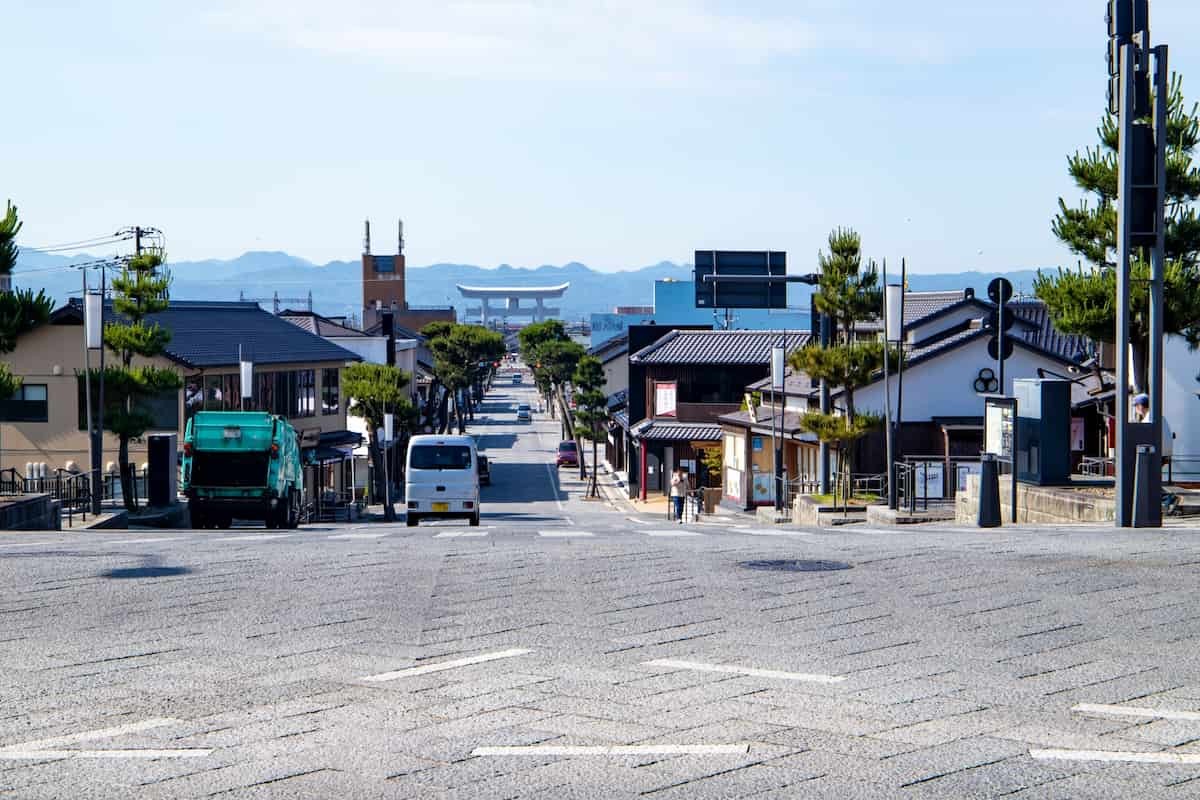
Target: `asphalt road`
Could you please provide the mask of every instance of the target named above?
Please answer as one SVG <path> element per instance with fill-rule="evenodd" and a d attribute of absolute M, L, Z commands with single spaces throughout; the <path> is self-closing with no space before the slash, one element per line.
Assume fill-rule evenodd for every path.
<path fill-rule="evenodd" d="M 552 466 L 559 425 L 536 414 L 533 424 L 515 424 L 513 409 L 531 390 L 498 384 L 471 429 L 493 461 L 493 487 L 483 489 L 483 524 L 311 525 L 296 531 L 134 531 L 61 534 L 0 533 L 0 796 L 20 797 L 671 798 L 1067 798 L 1200 796 L 1200 610 L 1195 602 L 1200 546 L 1195 530 L 1125 533 L 1090 528 L 972 530 L 947 527 L 915 531 L 764 529 L 737 517 L 681 527 L 581 499 L 580 481 Z M 817 571 L 779 571 L 776 560 Z"/>

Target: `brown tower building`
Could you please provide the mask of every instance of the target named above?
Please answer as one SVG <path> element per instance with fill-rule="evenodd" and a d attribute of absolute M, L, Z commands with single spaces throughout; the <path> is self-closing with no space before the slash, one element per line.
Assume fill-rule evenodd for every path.
<path fill-rule="evenodd" d="M 405 287 L 405 264 L 403 232 L 403 221 L 399 223 L 396 255 L 375 255 L 371 253 L 370 223 L 368 219 L 365 223 L 364 243 L 362 259 L 363 319 L 364 329 L 370 329 L 379 322 L 379 311 L 389 310 L 398 315 L 407 310 Z"/>

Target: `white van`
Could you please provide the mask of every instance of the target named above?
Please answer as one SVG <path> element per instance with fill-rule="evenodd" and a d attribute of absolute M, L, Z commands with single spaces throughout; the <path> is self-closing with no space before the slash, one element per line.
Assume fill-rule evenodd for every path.
<path fill-rule="evenodd" d="M 464 435 L 419 435 L 411 438 L 407 455 L 405 498 L 407 505 L 407 526 L 416 526 L 421 518 L 436 517 L 467 518 L 473 527 L 480 524 L 480 490 L 475 439 Z"/>

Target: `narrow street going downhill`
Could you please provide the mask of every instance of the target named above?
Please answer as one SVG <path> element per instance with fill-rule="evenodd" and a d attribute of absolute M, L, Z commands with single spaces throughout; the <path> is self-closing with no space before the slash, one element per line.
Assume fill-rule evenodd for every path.
<path fill-rule="evenodd" d="M 553 465 L 560 424 L 541 411 L 533 388 L 496 382 L 469 428 L 491 461 L 492 485 L 482 488 L 483 523 L 331 524 L 281 530 L 0 533 L 0 688 L 0 792 L 23 798 L 100 797 L 593 798 L 1200 797 L 1200 619 L 1190 606 L 1200 563 L 1200 540 L 1193 529 L 1129 532 L 1087 527 L 974 529 L 935 525 L 904 532 L 757 526 L 748 517 L 718 516 L 680 526 L 585 499 L 577 471 Z M 533 407 L 531 422 L 516 421 L 518 403 Z"/>

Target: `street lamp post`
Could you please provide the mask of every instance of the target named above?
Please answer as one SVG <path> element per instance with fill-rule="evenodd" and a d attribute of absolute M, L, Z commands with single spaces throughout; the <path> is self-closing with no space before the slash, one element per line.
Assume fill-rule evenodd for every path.
<path fill-rule="evenodd" d="M 885 287 L 883 300 L 885 324 L 884 373 L 886 404 L 885 438 L 886 444 L 888 508 L 894 510 L 898 507 L 898 499 L 896 482 L 895 451 L 896 430 L 903 420 L 893 421 L 891 413 L 891 398 L 889 369 L 890 351 L 893 344 L 899 345 L 902 340 L 902 318 L 903 286 L 899 284 L 887 284 L 886 265 L 885 261 L 883 276 Z"/>

